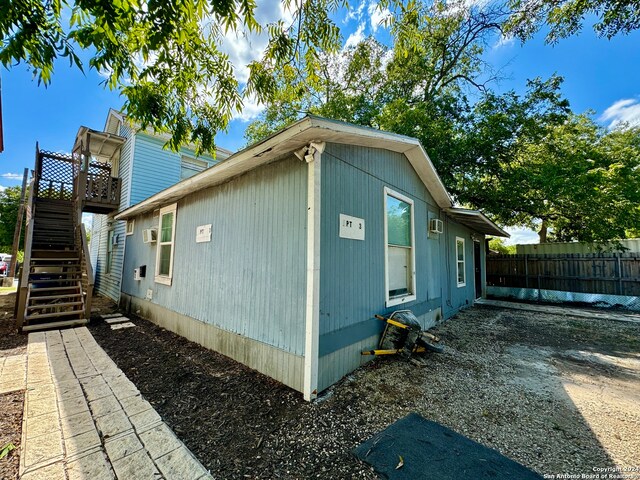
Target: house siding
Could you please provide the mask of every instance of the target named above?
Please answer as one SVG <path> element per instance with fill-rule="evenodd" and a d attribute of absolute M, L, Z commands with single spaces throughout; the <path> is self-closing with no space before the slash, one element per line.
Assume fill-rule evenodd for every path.
<path fill-rule="evenodd" d="M 360 355 L 360 350 L 374 348 L 384 325 L 373 316 L 403 309 L 412 309 L 424 327 L 441 315 L 441 263 L 438 258 L 443 235 L 428 235 L 428 218 L 442 218 L 438 206 L 404 155 L 386 150 L 328 143 L 322 157 L 322 196 L 320 296 L 319 387 L 321 391 L 368 359 Z M 414 200 L 414 213 L 416 284 L 416 301 L 386 308 L 384 223 L 385 211 L 385 186 Z M 339 217 L 340 213 L 365 219 L 365 241 L 339 238 Z"/>
<path fill-rule="evenodd" d="M 134 205 L 159 192 L 173 185 L 181 180 L 181 154 L 194 157 L 194 152 L 184 148 L 178 153 L 163 148 L 166 141 L 138 132 L 135 136 L 135 152 L 132 172 L 130 205 Z M 210 157 L 201 155 L 200 160 L 205 160 L 211 165 L 217 163 Z"/>
<path fill-rule="evenodd" d="M 127 139 L 122 145 L 118 172 L 112 172 L 121 179 L 121 196 L 118 211 L 119 212 L 180 181 L 180 166 L 182 154 L 194 156 L 193 151 L 184 148 L 178 153 L 163 149 L 164 141 L 139 132 L 135 132 L 131 126 L 122 123 L 117 134 Z M 95 275 L 95 292 L 119 302 L 122 280 L 122 271 L 125 254 L 125 242 L 124 242 L 126 222 L 117 222 L 113 220 L 114 214 L 108 215 L 94 215 L 92 233 L 91 257 Z M 109 228 L 114 228 L 114 234 L 118 236 L 119 243 L 114 249 L 111 273 L 106 273 L 106 257 Z M 216 163 L 210 156 L 202 157 L 212 165 Z"/>
<path fill-rule="evenodd" d="M 236 334 L 237 341 L 247 338 L 293 355 L 295 365 L 283 365 L 291 372 L 278 379 L 297 389 L 301 388 L 302 375 L 300 359 L 304 356 L 306 280 L 306 164 L 294 158 L 288 158 L 251 171 L 224 184 L 194 193 L 180 200 L 177 207 L 172 286 L 168 286 L 154 282 L 157 245 L 142 243 L 142 229 L 158 226 L 158 215 L 147 214 L 136 217 L 135 233 L 127 238 L 127 251 L 122 292 L 138 301 L 145 298 L 149 289 L 153 294 L 150 303 L 225 332 Z M 212 241 L 203 243 L 195 243 L 196 227 L 212 223 Z M 133 269 L 146 264 L 146 277 L 140 281 L 133 281 Z M 244 359 L 250 366 L 259 370 L 265 365 L 251 364 L 255 359 Z M 229 345 L 229 351 L 220 352 L 235 358 L 234 345 Z M 272 358 L 262 359 L 267 362 L 277 362 Z"/>

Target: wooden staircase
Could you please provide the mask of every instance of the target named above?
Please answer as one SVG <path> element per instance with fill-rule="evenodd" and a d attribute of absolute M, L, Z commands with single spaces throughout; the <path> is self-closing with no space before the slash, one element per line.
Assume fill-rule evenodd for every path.
<path fill-rule="evenodd" d="M 83 158 L 42 151 L 36 148 L 36 166 L 29 190 L 29 201 L 27 207 L 27 224 L 25 232 L 24 263 L 20 278 L 15 313 L 19 329 L 23 332 L 87 324 L 90 317 L 93 288 L 93 276 L 84 226 L 81 221 L 88 175 L 82 169 Z M 101 206 L 108 205 L 107 201 L 102 201 Z M 88 170 L 89 159 L 85 163 Z"/>

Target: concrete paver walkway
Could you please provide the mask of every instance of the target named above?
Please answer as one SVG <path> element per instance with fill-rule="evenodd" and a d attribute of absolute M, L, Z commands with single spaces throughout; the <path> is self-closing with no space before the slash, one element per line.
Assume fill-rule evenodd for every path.
<path fill-rule="evenodd" d="M 21 457 L 20 474 L 22 480 L 139 479 L 199 479 L 212 478 L 200 463 L 164 422 L 159 415 L 96 342 L 86 327 L 72 329 L 33 333 L 29 335 L 26 365 L 26 392 L 22 439 L 23 452 Z"/>
<path fill-rule="evenodd" d="M 518 310 L 543 312 L 551 314 L 562 315 L 567 315 L 584 318 L 594 319 L 611 320 L 634 323 L 640 323 L 640 314 L 632 313 L 625 313 L 603 309 L 598 311 L 578 308 L 574 308 L 568 305 L 564 306 L 533 304 L 506 301 L 490 299 L 479 299 L 474 303 L 478 304 Z"/>

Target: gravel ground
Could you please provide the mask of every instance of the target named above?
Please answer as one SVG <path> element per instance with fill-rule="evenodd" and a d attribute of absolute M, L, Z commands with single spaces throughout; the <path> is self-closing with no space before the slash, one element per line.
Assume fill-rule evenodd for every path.
<path fill-rule="evenodd" d="M 640 325 L 476 306 L 441 325 L 437 330 L 447 347 L 443 354 L 428 354 L 426 368 L 419 368 L 395 358 L 381 358 L 361 368 L 324 393 L 316 403 L 306 404 L 299 394 L 223 356 L 207 350 L 146 321 L 134 318 L 137 328 L 112 331 L 99 321 L 91 326 L 94 336 L 182 439 L 216 478 L 377 478 L 372 469 L 349 454 L 355 446 L 411 411 L 443 424 L 543 474 L 569 473 L 574 474 L 592 473 L 594 468 L 640 466 Z"/>

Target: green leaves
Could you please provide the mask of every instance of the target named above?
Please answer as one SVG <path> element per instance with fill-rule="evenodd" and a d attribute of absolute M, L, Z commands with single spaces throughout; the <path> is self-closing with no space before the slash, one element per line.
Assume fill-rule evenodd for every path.
<path fill-rule="evenodd" d="M 187 142 L 195 144 L 198 152 L 213 152 L 215 132 L 226 129 L 235 111 L 241 110 L 243 98 L 251 94 L 264 103 L 274 95 L 276 71 L 295 60 L 308 75 L 312 75 L 317 65 L 317 50 L 330 51 L 339 48 L 339 30 L 329 18 L 329 13 L 343 3 L 332 0 L 315 0 L 311 2 L 286 2 L 294 17 L 294 23 L 286 26 L 281 22 L 266 27 L 270 40 L 263 58 L 249 65 L 250 77 L 244 89 L 239 83 L 229 59 L 220 49 L 224 33 L 234 31 L 242 34 L 262 31 L 264 27 L 255 18 L 256 0 L 115 0 L 111 1 L 97 0 L 3 0 L 0 27 L 2 38 L 0 61 L 7 68 L 23 62 L 29 65 L 38 81 L 50 84 L 57 60 L 66 57 L 71 64 L 81 69 L 85 68 L 75 50 L 82 49 L 90 53 L 89 66 L 105 75 L 107 88 L 120 90 L 125 98 L 123 110 L 129 118 L 147 128 L 172 134 L 168 146 L 175 149 Z"/>
<path fill-rule="evenodd" d="M 594 15 L 597 19 L 593 27 L 597 35 L 609 39 L 619 34 L 627 34 L 632 31 L 640 28 L 640 8 L 636 0 L 621 0 L 613 2 L 605 0 L 540 0 L 533 2 L 525 0 L 511 0 L 509 4 L 512 12 L 506 24 L 507 31 L 524 41 L 532 38 L 544 24 L 549 28 L 546 37 L 547 43 L 556 44 L 559 40 L 580 33 L 585 17 Z"/>

